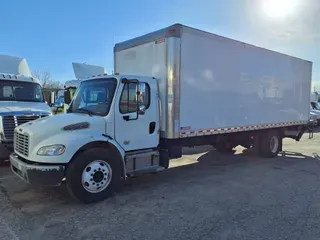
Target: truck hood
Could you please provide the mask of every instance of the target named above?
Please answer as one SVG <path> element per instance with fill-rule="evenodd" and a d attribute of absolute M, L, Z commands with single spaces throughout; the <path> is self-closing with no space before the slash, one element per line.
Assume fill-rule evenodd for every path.
<path fill-rule="evenodd" d="M 46 103 L 42 102 L 28 102 L 8 101 L 1 101 L 0 104 L 0 116 L 2 112 L 3 113 L 13 113 L 13 114 L 17 112 L 29 113 L 33 113 L 37 112 L 38 113 L 49 114 L 51 113 L 51 109 L 50 108 Z"/>
<path fill-rule="evenodd" d="M 102 117 L 94 116 L 90 116 L 85 114 L 75 113 L 71 113 L 69 114 L 65 114 L 55 115 L 48 117 L 42 118 L 23 124 L 16 128 L 16 131 L 23 133 L 28 133 L 29 137 L 33 144 L 38 143 L 45 139 L 57 134 L 60 134 L 64 132 L 67 134 L 68 131 L 63 129 L 64 127 L 69 126 L 73 124 L 84 123 L 89 123 L 88 128 L 84 129 L 80 129 L 78 130 L 74 129 L 71 131 L 81 131 L 85 130 L 96 131 L 103 133 L 105 132 L 106 123 Z"/>

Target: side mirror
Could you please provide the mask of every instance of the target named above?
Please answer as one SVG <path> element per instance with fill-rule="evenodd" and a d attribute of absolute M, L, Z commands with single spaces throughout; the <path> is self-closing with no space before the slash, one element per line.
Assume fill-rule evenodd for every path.
<path fill-rule="evenodd" d="M 144 115 L 146 110 L 146 106 L 144 105 L 140 105 L 138 108 L 138 114 L 140 115 Z"/>
<path fill-rule="evenodd" d="M 64 103 L 66 104 L 70 104 L 71 101 L 70 92 L 69 90 L 65 90 L 64 93 Z"/>

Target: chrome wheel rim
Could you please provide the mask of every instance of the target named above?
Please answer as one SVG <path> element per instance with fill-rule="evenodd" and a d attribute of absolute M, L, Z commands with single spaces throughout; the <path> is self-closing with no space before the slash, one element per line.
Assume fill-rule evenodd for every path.
<path fill-rule="evenodd" d="M 102 160 L 95 160 L 87 165 L 84 169 L 82 175 L 82 185 L 86 191 L 90 192 L 91 193 L 98 193 L 102 191 L 107 188 L 111 181 L 112 177 L 112 169 L 110 165 L 106 162 Z"/>
<path fill-rule="evenodd" d="M 279 145 L 279 140 L 277 136 L 273 136 L 270 140 L 270 149 L 272 153 L 276 153 L 278 149 Z"/>

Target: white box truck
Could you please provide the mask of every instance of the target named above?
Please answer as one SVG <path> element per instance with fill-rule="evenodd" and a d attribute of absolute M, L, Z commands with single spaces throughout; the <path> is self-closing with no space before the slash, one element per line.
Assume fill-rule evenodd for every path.
<path fill-rule="evenodd" d="M 0 162 L 9 161 L 9 156 L 13 151 L 13 144 L 14 128 L 22 124 L 38 118 L 50 115 L 50 107 L 45 102 L 42 91 L 42 88 L 38 79 L 32 77 L 27 63 L 25 59 L 17 57 L 4 55 L 0 55 Z"/>
<path fill-rule="evenodd" d="M 263 157 L 274 157 L 282 150 L 282 138 L 289 137 L 298 141 L 307 127 L 310 111 L 311 62 L 292 57 L 177 24 L 167 28 L 115 45 L 114 50 L 115 71 L 120 74 L 96 76 L 82 82 L 70 105 L 67 114 L 40 119 L 15 129 L 15 151 L 10 158 L 13 172 L 29 183 L 45 185 L 60 185 L 64 178 L 72 196 L 85 203 L 103 200 L 116 190 L 123 178 L 143 172 L 155 172 L 168 168 L 169 159 L 181 157 L 181 147 L 212 144 L 220 152 L 227 152 L 238 145 L 252 148 Z M 42 127 L 46 127 L 44 131 L 38 131 Z"/>

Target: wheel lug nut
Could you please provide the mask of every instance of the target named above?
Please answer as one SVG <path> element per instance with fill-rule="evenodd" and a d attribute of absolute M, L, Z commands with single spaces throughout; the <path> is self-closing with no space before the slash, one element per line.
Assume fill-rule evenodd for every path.
<path fill-rule="evenodd" d="M 93 181 L 92 177 L 90 180 L 91 181 Z"/>
<path fill-rule="evenodd" d="M 106 178 L 103 179 L 106 180 Z"/>
<path fill-rule="evenodd" d="M 98 168 L 99 171 L 101 171 L 101 168 Z"/>

